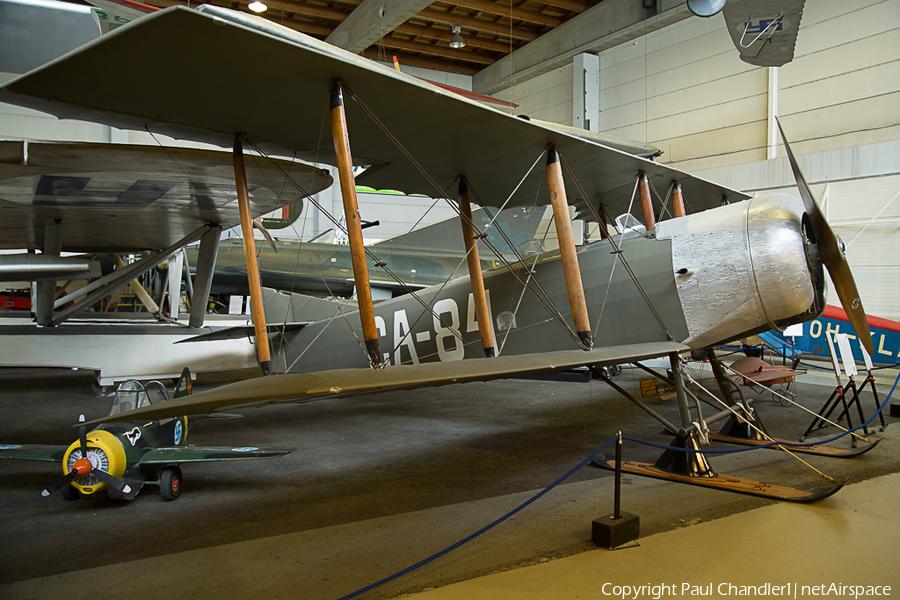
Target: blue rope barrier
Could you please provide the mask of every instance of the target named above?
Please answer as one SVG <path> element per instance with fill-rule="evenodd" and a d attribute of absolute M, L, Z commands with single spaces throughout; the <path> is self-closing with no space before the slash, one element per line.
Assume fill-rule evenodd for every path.
<path fill-rule="evenodd" d="M 613 437 L 599 448 L 564 475 L 525 502 L 483 528 L 425 559 L 374 583 L 368 585 L 342 597 L 338 600 L 349 600 L 409 573 L 443 556 L 480 536 L 518 513 L 552 490 L 576 472 L 589 463 L 618 438 Z"/>
<path fill-rule="evenodd" d="M 588 464 L 618 438 L 614 436 L 564 475 L 520 505 L 481 529 L 438 552 L 400 571 L 339 598 L 339 600 L 349 600 L 397 579 L 440 558 L 482 535 L 526 508 L 558 486 L 576 472 Z M 722 450 L 698 450 L 674 447 L 623 435 L 621 439 L 661 449 L 689 453 L 701 452 L 705 454 L 727 454 L 757 450 L 775 446 L 806 447 L 824 444 L 837 440 L 869 425 L 881 411 L 876 411 L 869 420 L 855 428 L 826 440 L 807 443 L 775 442 L 743 448 Z M 900 373 L 882 406 L 882 410 L 887 404 L 900 381 Z"/>

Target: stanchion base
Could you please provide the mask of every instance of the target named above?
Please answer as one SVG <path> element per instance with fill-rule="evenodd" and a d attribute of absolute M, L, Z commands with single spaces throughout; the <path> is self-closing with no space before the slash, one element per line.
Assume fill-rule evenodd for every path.
<path fill-rule="evenodd" d="M 613 514 L 606 515 L 592 521 L 592 542 L 597 545 L 609 549 L 615 549 L 639 538 L 640 526 L 639 516 L 622 511 L 619 519 L 613 518 Z"/>

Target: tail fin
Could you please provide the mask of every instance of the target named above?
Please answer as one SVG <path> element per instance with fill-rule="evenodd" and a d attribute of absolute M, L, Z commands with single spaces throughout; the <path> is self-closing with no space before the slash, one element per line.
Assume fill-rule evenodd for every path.
<path fill-rule="evenodd" d="M 281 217 L 263 217 L 260 222 L 266 229 L 273 230 L 285 228 L 294 223 L 302 213 L 304 204 L 302 199 L 281 208 Z"/>
<path fill-rule="evenodd" d="M 549 214 L 545 220 L 546 206 L 538 207 L 519 207 L 502 210 L 495 222 L 488 226 L 497 214 L 497 210 L 480 208 L 473 211 L 473 219 L 477 228 L 485 230 L 492 246 L 505 253 L 515 253 L 515 246 L 537 237 L 543 220 L 545 229 L 549 221 Z M 399 248 L 438 248 L 450 250 L 465 251 L 458 217 L 453 217 L 374 244 L 372 246 L 384 250 L 391 250 Z M 491 256 L 492 252 L 479 241 L 479 250 L 483 256 Z M 497 227 L 502 227 L 513 247 L 511 247 L 499 232 Z"/>
<path fill-rule="evenodd" d="M 185 367 L 176 385 L 173 397 L 174 399 L 190 395 L 192 390 L 191 372 L 188 367 Z"/>

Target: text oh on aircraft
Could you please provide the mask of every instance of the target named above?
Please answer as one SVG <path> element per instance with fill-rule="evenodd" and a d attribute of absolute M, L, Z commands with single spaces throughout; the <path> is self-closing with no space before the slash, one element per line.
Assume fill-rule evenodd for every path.
<path fill-rule="evenodd" d="M 827 305 L 821 315 L 807 323 L 798 324 L 794 329 L 783 332 L 772 332 L 785 344 L 790 344 L 795 351 L 825 356 L 831 356 L 825 336 L 828 333 L 832 334 L 845 333 L 850 337 L 854 359 L 859 362 L 865 362 L 858 338 L 844 311 L 839 307 Z M 900 323 L 889 319 L 867 315 L 867 322 L 873 342 L 874 353 L 870 357 L 872 362 L 887 365 L 900 365 Z"/>

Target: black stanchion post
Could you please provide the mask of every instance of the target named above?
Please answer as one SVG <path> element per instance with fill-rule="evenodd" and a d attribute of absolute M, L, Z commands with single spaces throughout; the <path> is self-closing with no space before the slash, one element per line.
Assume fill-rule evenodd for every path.
<path fill-rule="evenodd" d="M 621 519 L 621 474 L 622 444 L 623 442 L 621 432 L 620 430 L 617 434 L 615 463 L 615 479 L 614 502 L 614 520 L 618 520 Z"/>
<path fill-rule="evenodd" d="M 639 516 L 621 511 L 621 484 L 622 450 L 623 440 L 621 432 L 617 432 L 616 446 L 614 500 L 614 514 L 604 516 L 592 522 L 592 541 L 597 545 L 609 549 L 621 547 L 638 539 L 640 526 L 639 521 Z"/>

